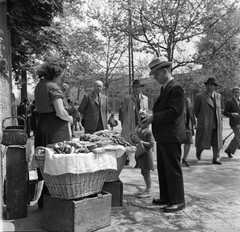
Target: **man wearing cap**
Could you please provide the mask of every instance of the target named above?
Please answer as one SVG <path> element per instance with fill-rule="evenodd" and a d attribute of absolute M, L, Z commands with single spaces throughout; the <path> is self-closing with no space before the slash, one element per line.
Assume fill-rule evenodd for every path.
<path fill-rule="evenodd" d="M 158 57 L 151 61 L 149 65 L 150 69 L 151 69 L 150 76 L 154 76 L 154 79 L 162 86 L 159 96 L 155 102 L 153 108 L 153 114 L 149 114 L 146 118 L 141 121 L 144 126 L 152 123 L 152 131 L 157 144 L 157 164 L 160 192 L 160 198 L 153 199 L 153 204 L 162 206 L 164 212 L 175 212 L 185 208 L 183 176 L 180 162 L 181 156 L 181 144 L 185 138 L 184 109 L 184 92 L 182 86 L 172 77 L 171 70 L 172 63 L 168 61 L 165 57 Z"/>
<path fill-rule="evenodd" d="M 225 151 L 230 159 L 231 158 L 232 158 L 236 150 L 240 144 L 240 97 L 240 89 L 237 85 L 236 87 L 234 87 L 232 91 L 233 93 L 233 97 L 226 102 L 225 107 L 223 114 L 227 117 L 229 117 L 229 123 L 234 133 L 234 138 L 233 138 L 228 146 Z"/>
<path fill-rule="evenodd" d="M 132 86 L 132 90 L 133 88 L 132 94 L 125 97 L 123 103 L 123 115 L 124 119 L 122 128 L 121 135 L 126 141 L 129 141 L 129 135 L 134 132 L 140 118 L 139 111 L 140 109 L 144 110 L 148 110 L 148 97 L 142 94 L 142 89 L 144 85 L 142 84 L 140 80 L 136 79 L 134 79 Z"/>
<path fill-rule="evenodd" d="M 205 82 L 206 90 L 204 92 L 197 94 L 194 103 L 194 112 L 197 119 L 197 125 L 195 142 L 196 148 L 196 156 L 198 160 L 201 160 L 201 154 L 204 149 L 210 149 L 212 145 L 213 155 L 212 163 L 214 164 L 221 165 L 220 158 L 220 150 L 222 147 L 222 127 L 221 104 L 221 95 L 215 91 L 218 85 L 215 78 L 210 78 Z"/>

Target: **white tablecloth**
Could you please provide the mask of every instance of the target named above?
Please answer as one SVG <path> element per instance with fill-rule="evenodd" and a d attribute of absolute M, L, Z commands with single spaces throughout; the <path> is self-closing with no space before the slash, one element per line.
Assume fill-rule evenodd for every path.
<path fill-rule="evenodd" d="M 115 146 L 107 146 L 98 150 L 89 153 L 67 154 L 55 154 L 52 150 L 48 148 L 44 148 L 45 150 L 45 160 L 44 173 L 52 175 L 59 175 L 67 173 L 73 173 L 77 174 L 93 172 L 110 169 L 117 170 L 117 159 L 125 153 L 126 149 L 120 145 Z"/>

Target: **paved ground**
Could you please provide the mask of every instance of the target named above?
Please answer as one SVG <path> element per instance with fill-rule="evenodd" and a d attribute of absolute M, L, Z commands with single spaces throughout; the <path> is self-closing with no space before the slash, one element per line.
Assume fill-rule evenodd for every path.
<path fill-rule="evenodd" d="M 159 207 L 151 204 L 152 198 L 146 199 L 139 199 L 136 195 L 139 190 L 144 188 L 144 183 L 139 169 L 134 169 L 126 165 L 119 176 L 124 185 L 124 197 L 123 207 L 112 208 L 111 221 L 111 226 L 98 230 L 100 232 L 132 232 L 136 231 L 159 232 L 187 231 L 192 232 L 240 232 L 240 176 L 240 150 L 237 151 L 233 159 L 229 159 L 224 152 L 224 149 L 221 151 L 223 165 L 214 165 L 211 163 L 212 155 L 211 151 L 204 150 L 201 161 L 197 161 L 195 155 L 195 149 L 192 145 L 189 156 L 189 161 L 192 167 L 183 167 L 185 189 L 186 209 L 176 213 L 163 213 Z M 28 217 L 24 219 L 12 220 L 2 220 L 3 231 L 45 231 L 42 224 L 42 211 L 37 208 L 35 202 L 32 202 L 28 212 Z M 158 197 L 159 192 L 158 185 L 157 171 L 152 171 L 152 193 L 153 197 Z M 231 132 L 226 119 L 224 119 L 224 126 L 223 137 L 225 137 Z M 225 142 L 224 148 L 228 145 L 232 137 Z"/>

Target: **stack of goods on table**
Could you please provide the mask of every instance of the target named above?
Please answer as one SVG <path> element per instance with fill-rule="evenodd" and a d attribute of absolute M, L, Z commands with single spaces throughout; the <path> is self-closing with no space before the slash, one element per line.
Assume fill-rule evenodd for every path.
<path fill-rule="evenodd" d="M 94 152 L 104 152 L 110 154 L 110 153 L 115 154 L 117 161 L 117 170 L 108 170 L 107 172 L 107 176 L 105 182 L 112 182 L 118 180 L 118 178 L 125 164 L 128 155 L 133 154 L 135 153 L 136 149 L 136 147 L 131 145 L 130 143 L 126 142 L 124 138 L 119 136 L 119 133 L 115 131 L 115 132 L 107 130 L 104 130 L 96 132 L 93 134 L 84 134 L 80 136 L 80 141 L 86 141 L 86 146 L 95 146 Z"/>

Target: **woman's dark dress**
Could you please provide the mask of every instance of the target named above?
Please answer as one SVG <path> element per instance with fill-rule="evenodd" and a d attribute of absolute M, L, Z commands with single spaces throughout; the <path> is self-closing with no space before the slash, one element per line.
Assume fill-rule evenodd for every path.
<path fill-rule="evenodd" d="M 58 98 L 63 98 L 64 107 L 67 108 L 68 106 L 67 101 L 62 92 L 60 88 L 56 83 L 49 81 L 44 80 L 40 80 L 35 89 L 35 100 L 37 108 L 38 114 L 38 119 L 37 124 L 34 144 L 35 148 L 39 146 L 43 146 L 45 147 L 49 144 L 65 141 L 69 141 L 70 137 L 68 127 L 68 121 L 65 121 L 56 116 L 55 107 L 54 109 L 53 101 Z M 38 201 L 39 208 L 43 208 L 43 195 L 48 192 L 47 188 L 44 184 L 42 194 Z M 39 181 L 43 179 L 39 169 L 38 170 L 38 179 Z"/>

